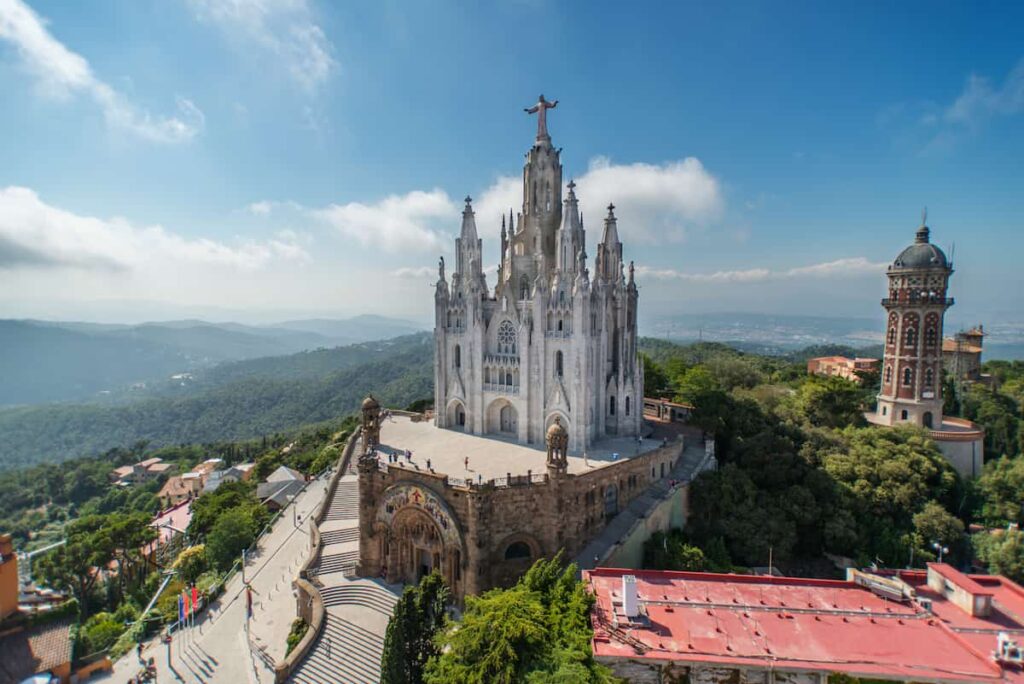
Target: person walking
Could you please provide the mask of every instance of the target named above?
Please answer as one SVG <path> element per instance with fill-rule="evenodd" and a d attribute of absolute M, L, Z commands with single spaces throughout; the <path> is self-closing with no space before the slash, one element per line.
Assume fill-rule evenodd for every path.
<path fill-rule="evenodd" d="M 464 465 L 466 470 L 468 471 L 469 469 L 469 459 L 467 455 L 464 460 Z"/>

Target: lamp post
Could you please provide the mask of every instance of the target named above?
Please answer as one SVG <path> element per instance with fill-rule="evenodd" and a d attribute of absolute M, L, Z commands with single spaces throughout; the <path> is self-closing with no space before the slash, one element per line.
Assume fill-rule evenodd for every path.
<path fill-rule="evenodd" d="M 932 546 L 938 553 L 938 562 L 942 564 L 944 554 L 949 554 L 949 548 L 942 545 L 937 541 L 933 541 Z"/>

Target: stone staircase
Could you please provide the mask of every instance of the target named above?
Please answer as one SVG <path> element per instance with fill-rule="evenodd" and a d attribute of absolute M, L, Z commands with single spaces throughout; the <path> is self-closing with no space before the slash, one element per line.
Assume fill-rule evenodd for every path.
<path fill-rule="evenodd" d="M 327 555 L 322 555 L 312 574 L 318 576 L 327 574 L 340 572 L 348 576 L 352 575 L 358 562 L 358 549 Z"/>
<path fill-rule="evenodd" d="M 345 605 L 358 605 L 374 609 L 390 617 L 398 598 L 394 593 L 372 582 L 354 582 L 323 589 L 321 593 L 326 607 Z"/>
<path fill-rule="evenodd" d="M 383 649 L 383 635 L 377 634 L 341 617 L 328 613 L 323 629 L 313 649 L 293 675 L 291 681 L 303 684 L 378 684 L 380 675 L 380 662 Z"/>
<path fill-rule="evenodd" d="M 359 531 L 358 527 L 352 527 L 341 529 L 321 532 L 322 545 L 328 545 L 359 541 Z"/>
<path fill-rule="evenodd" d="M 355 479 L 347 480 L 343 478 L 338 484 L 323 522 L 331 521 L 357 519 L 358 515 L 359 500 L 358 483 Z"/>

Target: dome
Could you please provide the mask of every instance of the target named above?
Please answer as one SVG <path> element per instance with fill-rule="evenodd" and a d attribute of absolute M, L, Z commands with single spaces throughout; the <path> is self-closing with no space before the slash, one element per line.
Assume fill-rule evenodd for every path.
<path fill-rule="evenodd" d="M 371 394 L 363 400 L 362 405 L 362 410 L 374 409 L 379 408 L 379 404 L 375 398 Z"/>
<path fill-rule="evenodd" d="M 899 269 L 925 269 L 929 268 L 948 269 L 949 265 L 946 255 L 940 248 L 929 241 L 930 232 L 928 226 L 922 226 L 916 233 L 915 242 L 902 251 L 893 262 L 892 268 Z"/>
<path fill-rule="evenodd" d="M 556 417 L 552 425 L 548 428 L 547 435 L 548 439 L 559 437 L 567 435 L 566 429 L 561 423 L 560 418 Z"/>

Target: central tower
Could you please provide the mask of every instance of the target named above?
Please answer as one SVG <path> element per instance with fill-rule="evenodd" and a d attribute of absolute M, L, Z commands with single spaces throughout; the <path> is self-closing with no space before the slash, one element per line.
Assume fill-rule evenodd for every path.
<path fill-rule="evenodd" d="M 521 210 L 501 217 L 499 264 L 495 288 L 489 290 L 482 268 L 482 247 L 470 198 L 466 199 L 460 235 L 456 242 L 456 270 L 448 280 L 441 260 L 435 295 L 435 423 L 440 427 L 501 436 L 525 443 L 544 444 L 548 429 L 557 422 L 567 435 L 569 451 L 579 452 L 604 435 L 636 435 L 640 431 L 643 394 L 642 364 L 637 363 L 636 338 L 637 291 L 631 263 L 627 278 L 623 272 L 622 250 L 613 206 L 609 206 L 598 251 L 593 281 L 587 266 L 586 235 L 573 182 L 568 183 L 563 200 L 561 152 L 553 146 L 547 128 L 547 112 L 558 104 L 542 97 L 525 112 L 537 115 L 537 132 L 524 163 Z"/>

